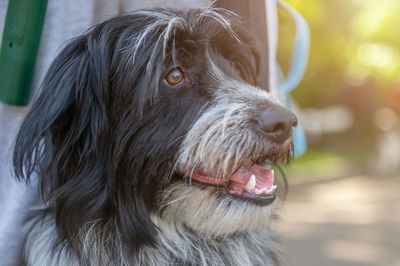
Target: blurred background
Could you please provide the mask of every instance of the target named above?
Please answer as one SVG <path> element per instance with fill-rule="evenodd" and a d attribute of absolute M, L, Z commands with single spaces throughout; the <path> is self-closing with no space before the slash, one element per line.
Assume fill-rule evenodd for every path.
<path fill-rule="evenodd" d="M 400 105 L 400 0 L 286 0 L 307 19 L 311 32 L 311 47 L 308 67 L 303 80 L 292 94 L 297 106 L 297 114 L 306 133 L 308 144 L 307 152 L 294 160 L 287 172 L 289 183 L 289 194 L 283 209 L 282 222 L 279 227 L 284 237 L 284 245 L 290 265 L 400 265 L 400 127 L 399 123 Z M 286 73 L 290 62 L 295 30 L 294 22 L 284 13 L 279 13 L 279 48 L 278 60 Z"/>

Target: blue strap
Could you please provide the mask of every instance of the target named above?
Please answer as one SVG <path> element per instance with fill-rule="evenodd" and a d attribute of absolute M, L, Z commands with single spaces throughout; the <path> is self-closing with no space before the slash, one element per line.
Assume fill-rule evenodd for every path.
<path fill-rule="evenodd" d="M 289 93 L 300 83 L 305 72 L 308 60 L 310 44 L 310 31 L 306 21 L 297 11 L 287 4 L 279 0 L 279 7 L 283 9 L 288 14 L 293 18 L 296 24 L 296 34 L 291 63 L 288 74 L 286 79 L 278 64 L 277 66 L 278 78 L 279 83 L 278 90 L 282 97 L 285 104 L 290 108 L 292 108 L 292 100 Z M 294 144 L 294 152 L 295 156 L 302 155 L 307 149 L 307 145 L 305 135 L 301 125 L 298 125 L 294 130 L 294 136 L 293 140 Z"/>
<path fill-rule="evenodd" d="M 284 2 L 280 1 L 279 6 L 288 14 L 293 18 L 296 24 L 296 31 L 295 42 L 292 55 L 291 67 L 290 68 L 287 77 L 285 81 L 279 85 L 279 91 L 282 93 L 288 93 L 296 87 L 297 87 L 301 80 L 305 72 L 308 60 L 309 51 L 310 43 L 310 33 L 308 25 L 305 19 L 295 10 L 290 6 Z"/>

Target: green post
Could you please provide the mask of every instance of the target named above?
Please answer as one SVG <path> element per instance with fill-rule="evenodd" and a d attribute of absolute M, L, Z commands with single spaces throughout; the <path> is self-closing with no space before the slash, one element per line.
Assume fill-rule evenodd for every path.
<path fill-rule="evenodd" d="M 31 86 L 37 53 L 39 46 L 42 29 L 47 5 L 47 0 L 9 0 L 5 24 L 3 34 L 0 52 L 0 101 L 12 105 L 25 105 L 29 102 Z"/>

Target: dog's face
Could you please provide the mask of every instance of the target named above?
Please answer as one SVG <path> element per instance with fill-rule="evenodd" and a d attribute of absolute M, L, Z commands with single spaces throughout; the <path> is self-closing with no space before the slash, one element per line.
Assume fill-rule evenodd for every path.
<path fill-rule="evenodd" d="M 55 60 L 46 77 L 42 89 L 21 129 L 17 142 L 14 160 L 17 175 L 28 177 L 34 170 L 39 173 L 41 192 L 48 206 L 56 212 L 56 221 L 62 237 L 72 240 L 81 227 L 95 221 L 106 224 L 114 223 L 118 233 L 133 247 L 151 243 L 157 237 L 157 231 L 172 226 L 182 226 L 206 237 L 218 237 L 267 227 L 275 197 L 274 172 L 261 166 L 268 160 L 274 163 L 290 159 L 292 126 L 296 126 L 296 117 L 257 85 L 259 58 L 256 45 L 250 36 L 232 21 L 231 15 L 225 11 L 210 9 L 179 12 L 160 9 L 140 11 L 99 24 L 83 35 L 71 41 Z"/>

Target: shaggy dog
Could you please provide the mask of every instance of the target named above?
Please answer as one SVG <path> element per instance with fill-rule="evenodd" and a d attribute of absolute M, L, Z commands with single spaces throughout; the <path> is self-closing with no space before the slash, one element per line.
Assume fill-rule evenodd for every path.
<path fill-rule="evenodd" d="M 27 224 L 25 259 L 29 265 L 278 265 L 277 245 L 269 226 L 277 203 L 273 171 L 260 166 L 266 162 L 288 161 L 292 155 L 291 128 L 297 124 L 296 117 L 257 85 L 259 55 L 254 40 L 235 21 L 234 15 L 225 10 L 209 8 L 200 10 L 178 11 L 163 9 L 144 10 L 111 19 L 95 26 L 86 33 L 70 41 L 56 58 L 49 70 L 30 112 L 22 125 L 16 141 L 14 160 L 16 176 L 21 179 L 29 180 L 37 177 L 42 203 L 33 213 Z"/>

